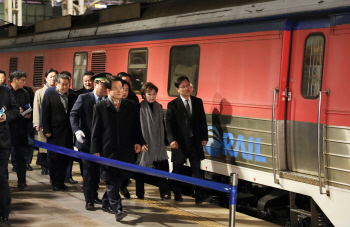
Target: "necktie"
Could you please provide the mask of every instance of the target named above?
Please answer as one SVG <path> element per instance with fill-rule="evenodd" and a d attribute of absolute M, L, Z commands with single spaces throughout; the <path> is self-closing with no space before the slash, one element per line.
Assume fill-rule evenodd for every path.
<path fill-rule="evenodd" d="M 116 108 L 118 109 L 119 105 L 119 103 L 115 103 Z"/>
<path fill-rule="evenodd" d="M 190 108 L 189 104 L 189 100 L 187 99 L 188 100 L 184 100 L 186 101 L 186 105 L 185 105 L 188 116 L 191 116 Z"/>
<path fill-rule="evenodd" d="M 97 104 L 98 103 L 103 100 L 102 99 L 102 98 L 98 98 Z"/>

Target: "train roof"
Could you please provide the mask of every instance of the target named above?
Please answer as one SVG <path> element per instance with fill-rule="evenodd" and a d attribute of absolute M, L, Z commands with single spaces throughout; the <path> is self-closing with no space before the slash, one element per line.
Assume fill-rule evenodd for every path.
<path fill-rule="evenodd" d="M 343 12 L 349 10 L 350 0 L 327 0 L 321 1 L 317 0 L 296 0 L 290 1 L 278 0 L 169 0 L 160 2 L 148 4 L 135 3 L 120 6 L 116 6 L 86 14 L 77 16 L 70 15 L 37 22 L 33 25 L 20 27 L 7 25 L 0 27 L 0 49 L 11 47 L 19 47 L 23 45 L 29 45 L 54 42 L 65 42 L 68 40 L 80 40 L 110 36 L 121 35 L 128 33 L 138 33 L 157 30 L 175 30 L 190 26 L 204 26 L 209 24 L 222 23 L 244 23 L 248 21 L 254 21 L 287 18 L 291 16 L 300 16 L 307 15 L 311 12 L 322 14 L 338 12 Z"/>

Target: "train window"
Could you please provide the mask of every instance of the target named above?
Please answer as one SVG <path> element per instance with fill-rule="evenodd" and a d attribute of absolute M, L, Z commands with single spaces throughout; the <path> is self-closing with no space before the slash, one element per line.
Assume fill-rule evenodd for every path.
<path fill-rule="evenodd" d="M 33 81 L 33 86 L 36 87 L 41 87 L 43 84 L 43 72 L 44 56 L 35 56 L 34 61 Z"/>
<path fill-rule="evenodd" d="M 87 70 L 88 54 L 87 52 L 82 52 L 78 53 L 75 53 L 74 58 L 74 64 L 73 75 L 72 88 L 75 90 L 81 89 L 83 86 L 83 77 L 86 70 Z"/>
<path fill-rule="evenodd" d="M 196 96 L 197 93 L 198 81 L 199 62 L 200 58 L 200 47 L 197 45 L 192 45 L 190 46 L 176 46 L 171 48 L 170 53 L 169 73 L 168 80 L 168 92 L 169 96 L 178 96 L 178 93 L 175 87 L 174 82 L 178 77 L 183 75 L 188 77 L 191 83 L 193 88 L 192 95 Z"/>
<path fill-rule="evenodd" d="M 141 49 L 131 49 L 129 52 L 128 69 L 128 73 L 131 75 L 132 79 L 132 83 L 134 92 L 139 93 L 142 86 L 147 80 L 147 75 L 148 55 L 148 50 L 145 48 Z"/>
<path fill-rule="evenodd" d="M 92 54 L 91 67 L 91 71 L 92 71 L 96 74 L 101 72 L 105 72 L 106 64 L 106 51 L 102 50 L 98 51 L 93 51 Z"/>
<path fill-rule="evenodd" d="M 13 71 L 17 70 L 18 68 L 18 59 L 17 57 L 13 57 L 11 58 L 10 58 L 9 73 L 9 74 Z"/>
<path fill-rule="evenodd" d="M 323 65 L 324 55 L 325 39 L 322 34 L 311 34 L 306 40 L 305 44 L 303 70 L 302 85 L 301 89 L 303 97 L 309 99 L 314 99 L 318 98 L 319 92 L 321 88 L 322 84 Z"/>

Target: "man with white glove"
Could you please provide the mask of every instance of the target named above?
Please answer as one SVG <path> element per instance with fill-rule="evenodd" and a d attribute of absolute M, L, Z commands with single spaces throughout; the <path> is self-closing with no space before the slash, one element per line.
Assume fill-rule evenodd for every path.
<path fill-rule="evenodd" d="M 70 121 L 72 128 L 77 140 L 76 139 L 75 145 L 79 150 L 85 153 L 90 153 L 91 136 L 93 113 L 93 108 L 95 104 L 107 98 L 107 91 L 104 84 L 108 76 L 112 75 L 108 73 L 100 73 L 93 76 L 92 78 L 94 82 L 94 88 L 93 92 L 89 92 L 84 94 L 79 95 L 77 100 L 74 105 L 70 114 Z M 83 167 L 83 188 L 86 204 L 85 206 L 86 210 L 95 210 L 94 204 L 100 204 L 102 203 L 98 196 L 97 192 L 99 188 L 100 176 L 100 168 L 99 164 L 94 162 L 89 161 L 82 159 Z"/>

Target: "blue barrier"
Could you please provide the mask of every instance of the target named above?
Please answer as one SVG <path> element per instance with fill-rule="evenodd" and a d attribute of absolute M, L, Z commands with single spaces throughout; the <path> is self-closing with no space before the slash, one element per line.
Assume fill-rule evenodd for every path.
<path fill-rule="evenodd" d="M 230 204 L 230 214 L 232 205 L 235 211 L 237 191 L 237 183 L 231 181 L 231 185 L 214 182 L 209 181 L 177 174 L 167 172 L 155 169 L 145 167 L 120 161 L 93 155 L 85 153 L 62 147 L 35 140 L 34 145 L 45 149 L 73 157 L 90 161 L 98 163 L 104 165 L 106 165 L 134 172 L 141 173 L 158 177 L 166 178 L 183 182 L 195 185 L 212 189 L 223 192 L 227 192 L 230 193 L 229 206 Z M 231 223 L 231 213 L 230 216 L 230 226 L 232 226 Z M 233 212 L 233 224 L 234 222 L 234 210 Z M 239 179 L 237 177 L 236 181 Z"/>

